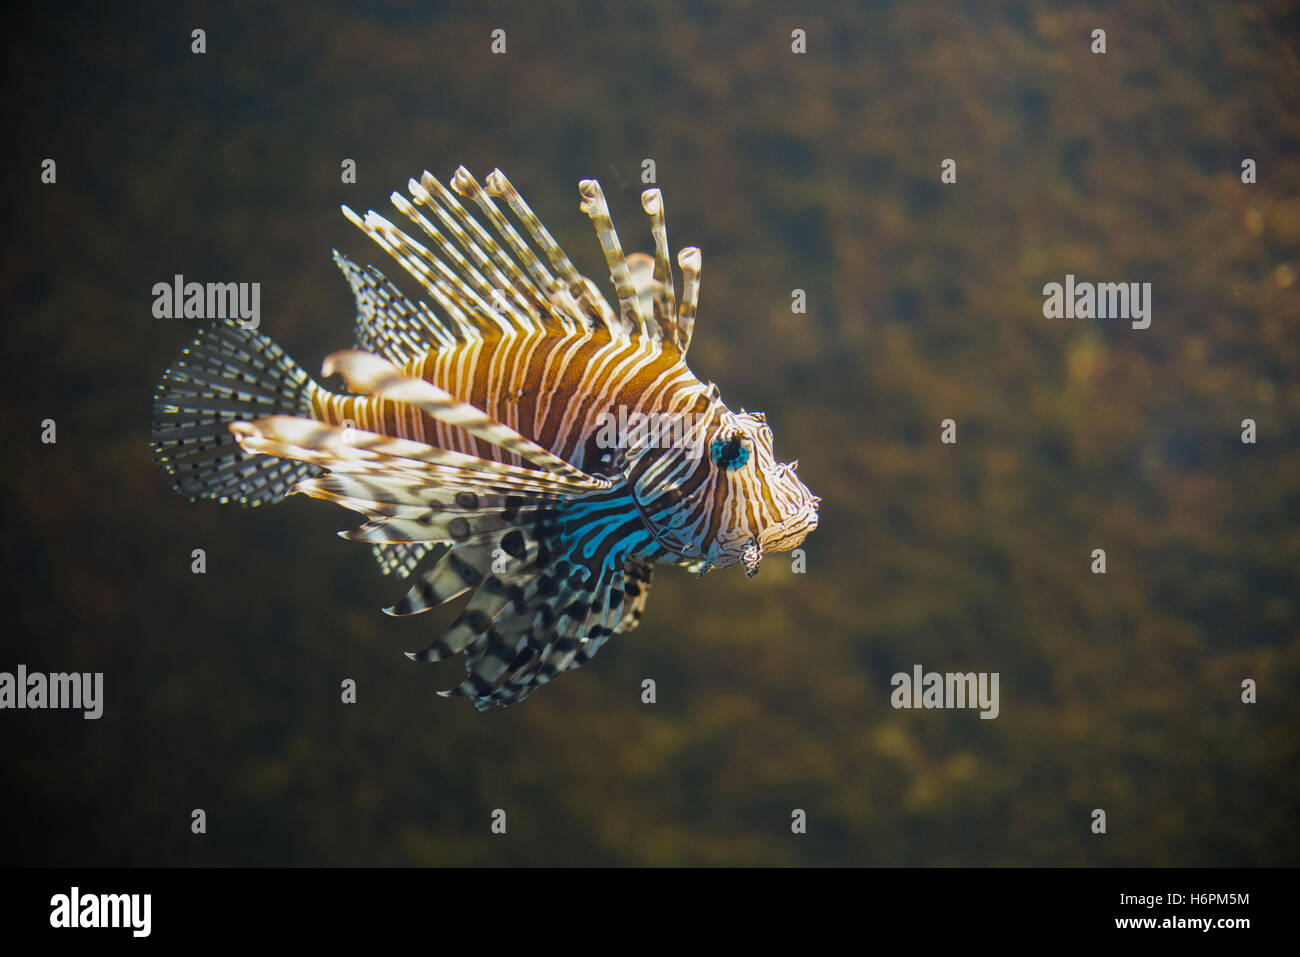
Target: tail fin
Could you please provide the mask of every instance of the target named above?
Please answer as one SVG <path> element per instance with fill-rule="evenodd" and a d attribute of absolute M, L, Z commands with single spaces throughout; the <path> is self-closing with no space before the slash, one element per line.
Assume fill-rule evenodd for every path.
<path fill-rule="evenodd" d="M 192 499 L 205 498 L 254 506 L 283 500 L 296 483 L 320 471 L 308 463 L 243 452 L 228 427 L 232 422 L 282 414 L 310 417 L 315 381 L 271 340 L 235 322 L 219 322 L 203 330 L 164 374 L 156 390 L 153 404 L 152 447 L 158 464 L 175 479 L 176 490 Z"/>

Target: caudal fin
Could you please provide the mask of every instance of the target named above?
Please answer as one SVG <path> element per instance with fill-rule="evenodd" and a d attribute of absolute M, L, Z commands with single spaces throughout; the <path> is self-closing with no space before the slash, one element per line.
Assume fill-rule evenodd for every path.
<path fill-rule="evenodd" d="M 244 452 L 229 429 L 230 423 L 278 415 L 311 416 L 311 396 L 317 386 L 307 373 L 270 339 L 234 322 L 219 322 L 202 331 L 163 375 L 154 395 L 151 445 L 159 465 L 174 478 L 177 491 L 186 496 L 256 506 L 282 500 L 296 483 L 320 471 L 309 463 Z"/>

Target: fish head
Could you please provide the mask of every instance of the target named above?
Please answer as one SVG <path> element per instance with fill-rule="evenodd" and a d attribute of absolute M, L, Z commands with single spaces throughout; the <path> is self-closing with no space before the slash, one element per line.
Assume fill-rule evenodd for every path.
<path fill-rule="evenodd" d="M 634 495 L 650 531 L 662 543 L 686 558 L 704 559 L 712 568 L 743 564 L 749 577 L 755 575 L 763 554 L 795 549 L 818 524 L 818 497 L 797 477 L 797 462 L 781 463 L 773 453 L 773 434 L 762 413 L 733 412 L 723 407 L 692 433 L 692 440 L 681 447 L 646 450 L 636 456 L 631 476 Z"/>

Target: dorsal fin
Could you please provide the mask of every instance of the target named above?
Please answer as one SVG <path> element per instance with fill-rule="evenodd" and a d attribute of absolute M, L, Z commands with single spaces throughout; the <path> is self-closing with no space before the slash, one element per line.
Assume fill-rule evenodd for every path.
<path fill-rule="evenodd" d="M 348 281 L 356 300 L 357 313 L 354 335 L 357 348 L 380 355 L 396 363 L 404 364 L 412 358 L 439 347 L 455 345 L 455 331 L 443 327 L 425 304 L 414 305 L 374 267 L 362 268 L 334 249 L 334 260 Z"/>
<path fill-rule="evenodd" d="M 644 253 L 637 252 L 627 255 L 625 259 L 637 303 L 642 316 L 648 317 L 654 314 L 654 275 L 655 263 L 654 258 Z M 645 325 L 651 337 L 658 340 L 663 338 L 663 331 L 656 314 L 656 322 Z M 673 330 L 669 327 L 669 339 Z"/>
<path fill-rule="evenodd" d="M 391 201 L 433 244 L 429 248 L 372 210 L 363 217 L 344 207 L 346 217 L 371 237 L 429 292 L 435 312 L 423 304 L 413 304 L 376 270 L 362 270 L 336 253 L 336 258 L 357 295 L 359 313 L 374 318 L 359 323 L 358 346 L 395 361 L 405 361 L 418 353 L 421 344 L 434 348 L 492 334 L 546 333 L 571 336 L 605 328 L 613 339 L 646 338 L 684 353 L 689 344 L 698 293 L 698 250 L 686 249 L 678 255 L 684 278 L 681 302 L 676 299 L 659 190 L 646 190 L 641 202 L 650 219 L 656 255 L 634 254 L 625 257 L 598 182 L 581 181 L 582 208 L 593 220 L 620 303 L 616 313 L 591 281 L 581 275 L 509 180 L 497 169 L 489 175 L 485 190 L 464 167 L 459 167 L 447 188 L 427 173 L 407 183 L 413 202 L 394 192 Z M 509 222 L 492 197 L 501 197 L 543 255 L 539 254 Z M 492 232 L 455 197 L 457 192 L 473 202 Z"/>

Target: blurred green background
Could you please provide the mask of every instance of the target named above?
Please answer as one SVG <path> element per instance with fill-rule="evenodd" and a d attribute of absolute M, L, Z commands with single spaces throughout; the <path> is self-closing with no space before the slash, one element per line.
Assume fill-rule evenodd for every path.
<path fill-rule="evenodd" d="M 259 3 L 49 6 L 13 15 L 3 42 L 6 97 L 3 413 L 6 615 L 0 669 L 104 671 L 106 714 L 0 712 L 4 776 L 0 863 L 118 864 L 1297 865 L 1300 638 L 1300 390 L 1300 130 L 1297 4 L 965 2 L 820 4 L 814 13 L 768 3 L 314 4 L 275 13 Z M 778 450 L 824 500 L 803 576 L 771 557 L 757 578 L 660 570 L 643 626 L 517 707 L 485 713 L 433 695 L 460 678 L 460 661 L 425 667 L 402 658 L 450 622 L 454 609 L 398 621 L 379 612 L 405 589 L 375 571 L 367 548 L 334 538 L 355 516 L 302 498 L 252 513 L 172 495 L 147 450 L 151 389 L 193 324 L 152 318 L 152 284 L 172 278 L 262 283 L 262 328 L 314 372 L 324 354 L 351 345 L 352 297 L 329 257 L 333 246 L 413 287 L 338 211 L 339 203 L 382 210 L 411 174 L 504 169 L 586 274 L 605 275 L 575 184 L 600 178 L 628 250 L 652 248 L 637 200 L 642 159 L 655 159 L 673 246 L 700 245 L 705 271 L 691 366 L 733 406 L 767 411 Z M 889 676 L 918 662 L 931 670 L 1001 672 L 1001 716 L 891 709 Z M 1153 324 L 1042 318 L 1042 287 L 1065 277 L 1154 284 Z M 939 444 L 940 419 L 958 420 L 958 445 Z M 1108 575 L 1089 574 L 1092 548 L 1107 549 Z M 808 315 L 790 315 L 791 289 L 808 291 Z M 206 809 L 208 835 L 190 834 L 190 809 Z M 489 834 L 492 809 L 508 811 L 508 835 Z M 791 809 L 808 811 L 808 835 L 790 834 Z M 1259 704 L 1239 703 L 1243 678 L 1259 682 Z M 956 159 L 958 184 L 939 185 L 939 163 Z M 1090 833 L 1091 809 L 1108 811 L 1108 835 Z M 42 419 L 57 420 L 58 445 L 39 443 Z M 189 572 L 194 547 L 207 549 L 208 575 Z M 358 161 L 358 184 L 339 183 L 343 158 Z M 342 679 L 358 681 L 359 703 L 340 704 Z M 57 185 L 39 183 L 43 158 L 57 159 Z M 640 704 L 642 679 L 658 681 L 658 704 Z M 507 54 L 489 54 L 490 31 L 506 29 Z M 190 54 L 191 29 L 207 30 L 207 54 Z M 1242 158 L 1258 162 L 1258 184 L 1240 183 Z M 790 53 L 792 29 L 807 30 L 808 54 Z M 1258 422 L 1258 445 L 1240 443 L 1245 417 Z M 1109 53 L 1088 50 L 1095 27 L 1106 29 Z"/>

